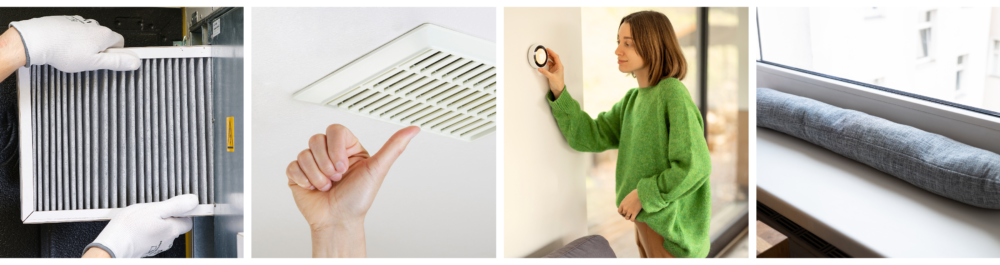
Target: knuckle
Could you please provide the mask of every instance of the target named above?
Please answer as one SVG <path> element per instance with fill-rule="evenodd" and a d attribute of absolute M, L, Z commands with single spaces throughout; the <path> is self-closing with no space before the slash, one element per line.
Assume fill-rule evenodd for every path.
<path fill-rule="evenodd" d="M 292 177 L 298 169 L 297 161 L 292 161 L 286 168 L 286 174 L 288 177 Z"/>
<path fill-rule="evenodd" d="M 311 158 L 311 150 L 309 149 L 305 149 L 298 154 L 298 159 L 299 161 L 303 161 L 307 160 Z"/>
<path fill-rule="evenodd" d="M 382 170 L 381 165 L 380 165 L 378 160 L 374 159 L 369 159 L 371 160 L 368 160 L 365 166 L 370 174 L 376 176 L 382 176 Z"/>
<path fill-rule="evenodd" d="M 332 124 L 327 127 L 327 134 L 331 134 L 335 132 L 341 132 L 344 130 L 346 130 L 346 127 L 340 124 Z"/>
<path fill-rule="evenodd" d="M 310 145 L 321 144 L 325 144 L 326 139 L 326 135 L 324 134 L 316 134 L 312 136 L 311 136 L 309 140 Z"/>

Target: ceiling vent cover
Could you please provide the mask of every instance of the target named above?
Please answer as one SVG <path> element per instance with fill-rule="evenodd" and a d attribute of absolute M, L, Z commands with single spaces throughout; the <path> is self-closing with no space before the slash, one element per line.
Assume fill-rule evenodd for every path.
<path fill-rule="evenodd" d="M 161 201 L 183 194 L 198 194 L 200 204 L 191 215 L 209 215 L 213 214 L 212 92 L 210 47 L 190 47 L 137 48 L 115 49 L 108 52 L 127 52 L 136 54 L 143 60 L 140 69 L 133 71 L 117 71 L 101 70 L 76 73 L 64 73 L 48 65 L 18 69 L 19 93 L 22 222 L 33 223 L 109 220 L 120 209 L 132 204 Z"/>
<path fill-rule="evenodd" d="M 464 140 L 471 141 L 494 132 L 496 128 L 496 107 L 497 71 L 495 61 L 495 43 L 430 24 L 422 24 L 399 37 L 359 58 L 304 88 L 295 94 L 296 99 L 325 105 L 360 115 L 404 126 L 418 125 L 424 131 Z"/>

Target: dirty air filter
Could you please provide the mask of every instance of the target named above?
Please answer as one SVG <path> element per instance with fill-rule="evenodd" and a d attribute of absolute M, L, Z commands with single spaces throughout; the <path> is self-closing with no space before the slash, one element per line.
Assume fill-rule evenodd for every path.
<path fill-rule="evenodd" d="M 495 43 L 430 24 L 422 24 L 401 36 L 357 59 L 295 93 L 296 99 L 325 105 L 353 113 L 404 126 L 417 125 L 424 131 L 469 141 L 475 140 L 496 130 L 496 102 L 497 74 L 495 64 Z"/>
<path fill-rule="evenodd" d="M 183 194 L 198 194 L 200 204 L 191 215 L 209 215 L 213 213 L 212 100 L 210 47 L 197 46 L 113 49 L 108 52 L 124 52 L 137 54 L 143 62 L 137 71 L 118 71 L 100 70 L 66 74 L 46 64 L 18 70 L 18 87 L 20 131 L 22 218 L 23 223 L 39 223 L 108 220 L 120 209 L 132 204 L 161 201 Z"/>

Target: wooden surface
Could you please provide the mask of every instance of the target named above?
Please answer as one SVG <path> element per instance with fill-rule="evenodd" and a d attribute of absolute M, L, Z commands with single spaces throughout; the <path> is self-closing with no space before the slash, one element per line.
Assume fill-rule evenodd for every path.
<path fill-rule="evenodd" d="M 787 236 L 784 235 L 758 220 L 756 223 L 756 250 L 758 258 L 770 258 L 789 257 L 789 245 Z"/>

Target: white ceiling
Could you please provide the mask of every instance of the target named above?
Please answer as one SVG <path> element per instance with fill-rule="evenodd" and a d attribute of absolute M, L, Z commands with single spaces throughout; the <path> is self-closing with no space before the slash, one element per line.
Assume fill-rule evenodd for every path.
<path fill-rule="evenodd" d="M 307 140 L 312 134 L 322 133 L 329 124 L 340 123 L 351 129 L 365 148 L 374 153 L 396 131 L 402 127 L 318 105 L 292 100 L 293 93 L 355 59 L 423 23 L 430 23 L 496 42 L 496 8 L 254 8 L 251 13 L 250 58 L 251 65 L 252 163 L 252 257 L 307 257 L 311 255 L 309 228 L 291 199 L 284 170 L 300 151 L 307 148 Z M 494 257 L 496 243 L 496 133 L 470 143 L 424 132 L 413 139 L 406 150 L 393 166 L 368 214 L 365 225 L 368 257 Z"/>
<path fill-rule="evenodd" d="M 496 38 L 495 8 L 254 8 L 252 30 L 254 84 L 281 86 L 283 90 L 293 92 L 311 83 L 423 23 L 430 23 L 495 42 Z"/>

